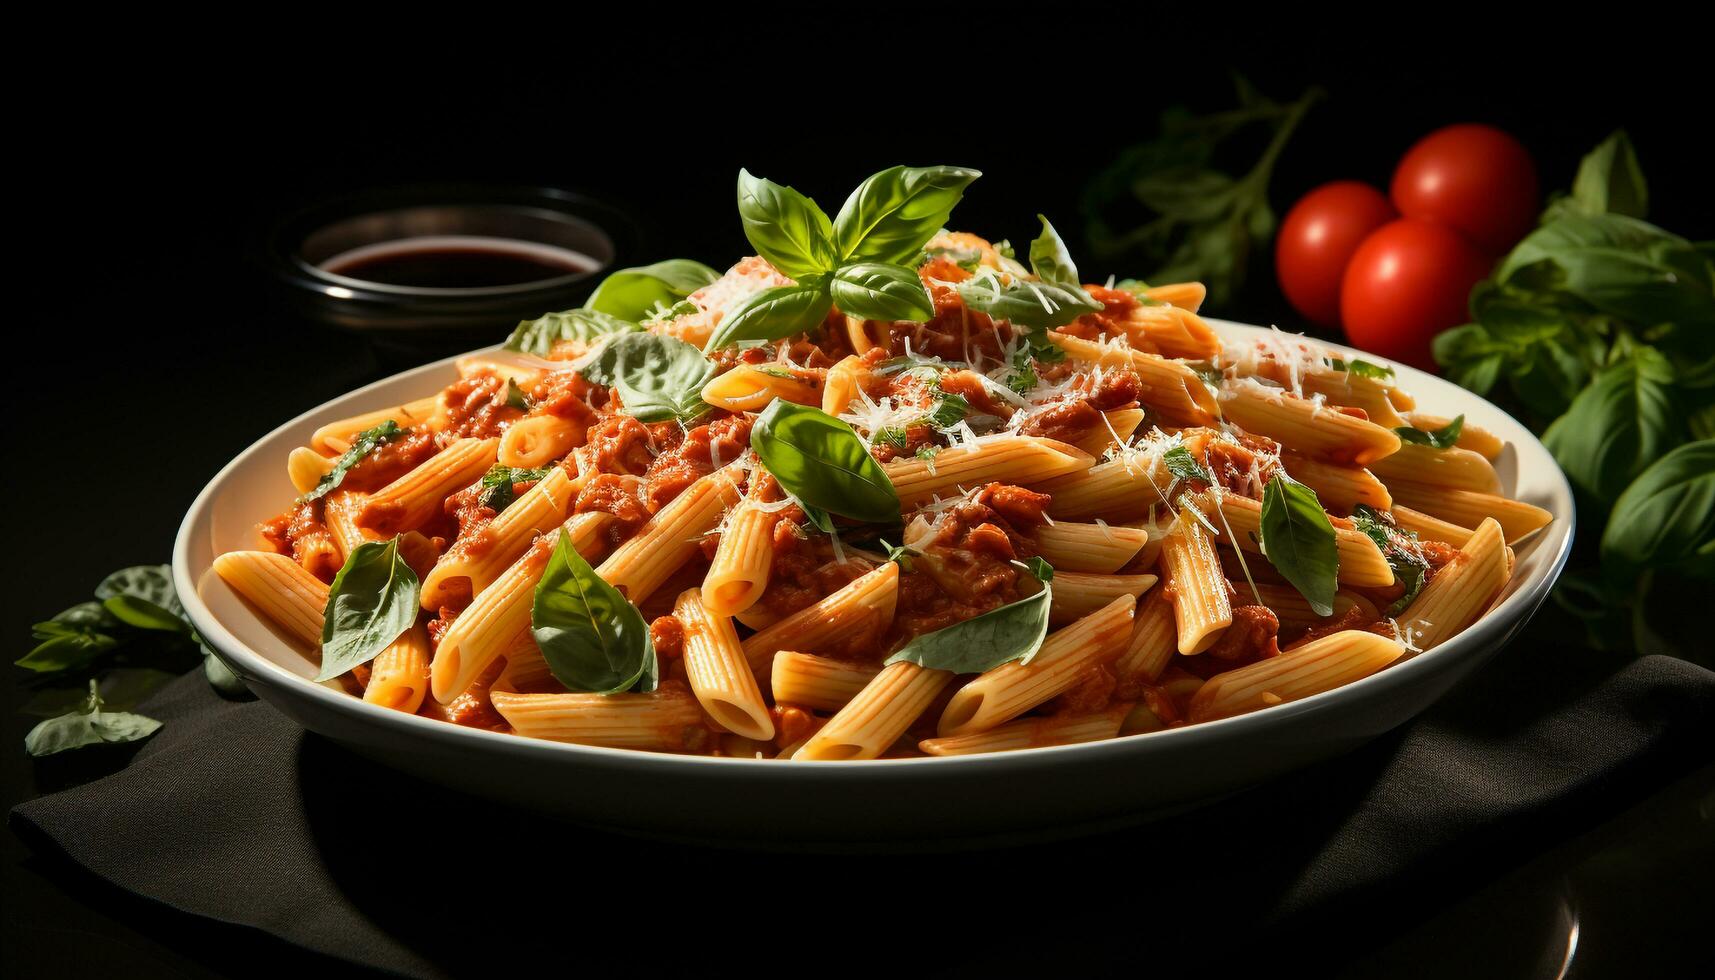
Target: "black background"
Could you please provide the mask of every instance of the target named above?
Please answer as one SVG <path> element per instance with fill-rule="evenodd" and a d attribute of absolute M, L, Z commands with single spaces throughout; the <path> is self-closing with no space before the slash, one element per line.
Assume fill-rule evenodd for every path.
<path fill-rule="evenodd" d="M 1651 182 L 1652 219 L 1689 237 L 1715 237 L 1715 200 L 1700 142 L 1709 119 L 1705 67 L 1689 26 L 1657 19 L 1632 36 L 1607 24 L 1509 25 L 1445 11 L 1410 11 L 1421 22 L 1303 20 L 1232 35 L 1239 16 L 1076 18 L 1070 10 L 1029 10 L 1017 21 L 990 8 L 929 12 L 870 8 L 793 41 L 761 34 L 767 12 L 734 9 L 723 32 L 659 37 L 639 27 L 515 24 L 506 33 L 358 34 L 333 24 L 264 58 L 253 50 L 273 24 L 225 25 L 222 43 L 170 51 L 141 36 L 61 49 L 55 43 L 13 101 L 11 155 L 28 173 L 12 187 L 13 287 L 4 446 L 8 500 L 4 635 L 21 656 L 31 623 L 82 599 L 108 570 L 166 560 L 183 510 L 220 466 L 281 421 L 374 377 L 383 367 L 363 341 L 286 317 L 246 257 L 255 231 L 295 201 L 368 186 L 446 180 L 563 186 L 596 194 L 632 212 L 648 237 L 642 261 L 684 254 L 723 268 L 746 250 L 731 202 L 739 166 L 803 189 L 832 209 L 861 177 L 892 163 L 953 163 L 982 169 L 954 224 L 989 236 L 1028 240 L 1041 210 L 1080 252 L 1079 189 L 1126 145 L 1153 134 L 1159 111 L 1177 102 L 1208 110 L 1230 104 L 1232 68 L 1281 101 L 1316 83 L 1329 90 L 1282 156 L 1270 196 L 1280 214 L 1310 186 L 1347 176 L 1385 185 L 1395 159 L 1419 136 L 1447 122 L 1487 121 L 1517 134 L 1537 157 L 1544 190 L 1567 186 L 1580 156 L 1618 125 L 1629 128 Z M 6 834 L 6 896 L 65 926 L 20 937 L 8 912 L 7 942 L 64 943 L 68 964 L 183 963 L 154 944 L 177 950 L 202 937 L 183 924 L 104 904 L 95 885 L 20 867 L 24 849 Z M 1215 315 L 1302 330 L 1280 298 L 1264 255 L 1246 292 Z M 16 749 L 1 749 L 7 805 L 68 776 L 36 770 Z M 0 746 L 17 746 L 30 721 L 7 710 Z M 1085 280 L 1148 272 L 1084 262 Z"/>

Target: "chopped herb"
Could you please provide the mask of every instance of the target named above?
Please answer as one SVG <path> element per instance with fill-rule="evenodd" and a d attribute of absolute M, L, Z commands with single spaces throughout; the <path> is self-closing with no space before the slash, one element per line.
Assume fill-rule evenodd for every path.
<path fill-rule="evenodd" d="M 1212 485 L 1215 481 L 1212 472 L 1205 466 L 1198 462 L 1186 446 L 1180 445 L 1168 450 L 1162 458 L 1171 475 L 1181 480 L 1199 480 Z"/>
<path fill-rule="evenodd" d="M 884 539 L 877 539 L 879 543 L 885 551 L 889 560 L 900 565 L 902 571 L 911 573 L 912 569 L 911 559 L 921 554 L 918 550 L 903 546 L 894 546 Z"/>
<path fill-rule="evenodd" d="M 521 411 L 528 412 L 533 408 L 533 402 L 514 379 L 508 378 L 506 391 L 505 404 L 509 407 L 515 408 Z"/>
<path fill-rule="evenodd" d="M 515 484 L 536 482 L 546 477 L 551 468 L 531 469 L 513 468 L 502 464 L 492 467 L 481 480 L 482 491 L 479 498 L 481 504 L 499 513 L 516 500 Z"/>
<path fill-rule="evenodd" d="M 340 486 L 348 472 L 379 446 L 405 434 L 408 430 L 402 428 L 393 420 L 389 419 L 379 425 L 364 431 L 355 438 L 350 446 L 335 462 L 331 470 L 321 478 L 313 489 L 298 498 L 296 502 L 300 504 L 318 499 Z"/>
<path fill-rule="evenodd" d="M 1352 375 L 1379 380 L 1390 380 L 1395 376 L 1392 368 L 1379 365 L 1360 359 L 1354 359 L 1349 362 L 1339 358 L 1328 358 L 1329 367 L 1336 371 L 1342 371 Z"/>
<path fill-rule="evenodd" d="M 1403 442 L 1430 446 L 1440 450 L 1451 448 L 1456 444 L 1462 432 L 1465 417 L 1461 414 L 1444 427 L 1432 431 L 1428 431 L 1408 426 L 1394 428 L 1395 432 Z"/>
<path fill-rule="evenodd" d="M 953 427 L 969 415 L 970 407 L 968 401 L 962 396 L 942 392 L 924 419 L 925 423 L 939 430 L 943 430 Z"/>

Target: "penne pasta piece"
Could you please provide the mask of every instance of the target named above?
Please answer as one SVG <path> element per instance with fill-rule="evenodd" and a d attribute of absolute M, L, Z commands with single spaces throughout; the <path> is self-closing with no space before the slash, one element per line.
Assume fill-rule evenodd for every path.
<path fill-rule="evenodd" d="M 1405 647 L 1391 639 L 1361 630 L 1347 630 L 1323 637 L 1291 651 L 1215 675 L 1200 686 L 1190 702 L 1187 719 L 1194 723 L 1238 715 L 1325 692 L 1371 675 L 1400 658 Z"/>
<path fill-rule="evenodd" d="M 1371 471 L 1382 480 L 1390 484 L 1396 481 L 1405 481 L 1431 487 L 1476 491 L 1496 495 L 1500 489 L 1499 479 L 1488 459 L 1472 451 L 1458 448 L 1439 450 L 1427 445 L 1404 443 L 1397 452 L 1370 464 Z"/>
<path fill-rule="evenodd" d="M 822 403 L 822 385 L 800 377 L 782 366 L 741 364 L 710 379 L 701 392 L 702 399 L 714 407 L 734 412 L 760 412 L 777 398 L 792 402 L 819 407 Z"/>
<path fill-rule="evenodd" d="M 782 512 L 763 506 L 773 501 L 759 497 L 773 481 L 753 478 L 747 496 L 733 511 L 721 536 L 703 584 L 704 603 L 713 613 L 730 616 L 745 612 L 753 606 L 767 589 L 774 560 L 773 536 Z M 771 489 L 765 495 L 770 498 L 777 496 Z"/>
<path fill-rule="evenodd" d="M 505 661 L 502 669 L 491 686 L 490 691 L 504 691 L 514 693 L 558 693 L 566 688 L 554 676 L 533 637 L 528 631 L 516 639 L 503 655 Z"/>
<path fill-rule="evenodd" d="M 470 378 L 485 375 L 508 379 L 525 390 L 532 388 L 543 379 L 545 372 L 539 368 L 526 367 L 513 361 L 503 359 L 501 355 L 470 355 L 461 358 L 455 363 L 461 378 Z"/>
<path fill-rule="evenodd" d="M 1146 414 L 1142 408 L 1110 410 L 1104 413 L 1105 424 L 1091 429 L 1087 434 L 1069 443 L 1091 456 L 1099 459 L 1110 447 L 1124 445 L 1143 421 Z"/>
<path fill-rule="evenodd" d="M 427 695 L 429 687 L 430 642 L 426 629 L 420 624 L 408 629 L 374 658 L 363 697 L 365 701 L 410 714 L 415 714 Z"/>
<path fill-rule="evenodd" d="M 624 593 L 635 604 L 641 604 L 699 550 L 698 539 L 718 525 L 726 508 L 740 500 L 738 485 L 744 474 L 737 463 L 729 463 L 726 467 L 702 477 L 664 506 L 632 537 L 619 546 L 596 570 L 603 579 Z"/>
<path fill-rule="evenodd" d="M 1394 584 L 1393 572 L 1382 552 L 1368 536 L 1352 528 L 1334 526 L 1339 565 L 1337 575 L 1339 583 L 1361 587 L 1385 587 Z M 1224 539 L 1228 526 L 1234 538 L 1226 544 L 1257 554 L 1263 553 L 1259 543 L 1261 522 L 1261 502 L 1222 492 L 1219 496 L 1219 510 L 1226 523 L 1214 521 Z"/>
<path fill-rule="evenodd" d="M 1176 623 L 1177 648 L 1181 654 L 1189 655 L 1202 652 L 1214 644 L 1232 623 L 1232 612 L 1226 576 L 1215 552 L 1213 536 L 1203 522 L 1183 512 L 1163 539 L 1159 567 L 1167 583 L 1166 594 L 1171 601 Z"/>
<path fill-rule="evenodd" d="M 774 654 L 770 686 L 775 704 L 789 704 L 820 711 L 836 712 L 853 699 L 880 671 L 879 665 L 854 663 L 785 650 Z"/>
<path fill-rule="evenodd" d="M 366 495 L 351 491 L 336 490 L 323 497 L 323 521 L 337 545 L 342 556 L 348 555 L 362 544 L 373 541 L 387 540 L 384 536 L 358 525 L 358 519 L 367 503 Z"/>
<path fill-rule="evenodd" d="M 480 479 L 495 462 L 499 439 L 458 439 L 420 465 L 370 496 L 358 518 L 358 525 L 386 537 L 417 528 L 442 511 L 445 498 Z"/>
<path fill-rule="evenodd" d="M 922 740 L 918 747 L 929 755 L 948 756 L 1010 751 L 1040 747 L 1098 741 L 1116 737 L 1132 708 L 1131 704 L 1120 704 L 1095 713 L 1022 719 L 987 731 L 968 735 Z"/>
<path fill-rule="evenodd" d="M 1395 388 L 1376 379 L 1341 371 L 1325 370 L 1307 372 L 1301 379 L 1303 395 L 1308 399 L 1319 395 L 1330 405 L 1361 409 L 1371 423 L 1390 429 L 1405 425 L 1407 420 L 1399 414 L 1392 398 Z"/>
<path fill-rule="evenodd" d="M 1504 450 L 1505 444 L 1500 438 L 1484 428 L 1471 424 L 1467 421 L 1462 425 L 1460 434 L 1455 444 L 1457 448 L 1475 452 L 1491 462 L 1497 459 Z M 1426 431 L 1442 430 L 1453 421 L 1444 416 L 1415 411 L 1408 414 L 1408 423 L 1413 427 Z"/>
<path fill-rule="evenodd" d="M 1028 664 L 1013 661 L 985 672 L 955 692 L 939 720 L 937 734 L 942 737 L 960 736 L 990 730 L 1061 694 L 1078 682 L 1092 667 L 1112 661 L 1123 652 L 1131 635 L 1135 600 L 1123 595 L 1098 611 L 1057 632 L 1050 633 Z"/>
<path fill-rule="evenodd" d="M 775 655 L 782 650 L 814 650 L 868 629 L 878 634 L 893 621 L 898 591 L 898 564 L 888 562 L 811 605 L 778 621 L 744 640 L 742 646 L 753 671 L 760 674 L 769 668 Z"/>
<path fill-rule="evenodd" d="M 751 739 L 766 741 L 775 738 L 775 726 L 729 617 L 713 614 L 703 606 L 701 589 L 689 589 L 678 595 L 673 614 L 684 628 L 684 659 L 688 681 L 698 701 L 715 722 L 727 731 Z"/>
<path fill-rule="evenodd" d="M 1140 382 L 1139 401 L 1172 424 L 1187 426 L 1212 425 L 1221 415 L 1215 399 L 1198 375 L 1183 363 L 1129 348 L 1124 341 L 1109 343 L 1085 340 L 1057 332 L 1049 332 L 1048 338 L 1073 358 L 1102 365 L 1122 364 L 1128 366 L 1138 375 Z"/>
<path fill-rule="evenodd" d="M 1174 479 L 1160 459 L 1146 460 L 1121 456 L 1036 485 L 1037 489 L 1052 496 L 1048 511 L 1056 519 L 1102 517 L 1120 520 L 1142 516 L 1157 505 L 1166 506 L 1166 494 Z"/>
<path fill-rule="evenodd" d="M 1347 590 L 1341 590 L 1336 593 L 1333 604 L 1333 616 L 1325 618 L 1317 616 L 1307 600 L 1292 586 L 1258 581 L 1254 587 L 1246 581 L 1231 580 L 1230 584 L 1242 603 L 1260 597 L 1261 603 L 1275 613 L 1282 635 L 1338 621 L 1355 607 L 1370 622 L 1380 618 L 1376 607 L 1369 599 Z"/>
<path fill-rule="evenodd" d="M 1144 295 L 1155 301 L 1196 312 L 1205 300 L 1207 293 L 1205 285 L 1200 282 L 1182 282 L 1154 286 L 1144 290 Z"/>
<path fill-rule="evenodd" d="M 551 414 L 529 416 L 514 422 L 499 439 L 497 460 L 506 466 L 525 469 L 536 469 L 548 466 L 572 452 L 585 436 L 585 426 L 577 420 Z"/>
<path fill-rule="evenodd" d="M 1281 457 L 1283 466 L 1291 477 L 1315 491 L 1323 507 L 1334 514 L 1350 515 L 1359 503 L 1382 512 L 1392 508 L 1392 498 L 1385 484 L 1370 469 L 1326 463 L 1297 453 L 1286 452 Z"/>
<path fill-rule="evenodd" d="M 862 355 L 877 347 L 885 347 L 887 343 L 885 326 L 847 314 L 844 318 L 847 337 L 856 355 Z"/>
<path fill-rule="evenodd" d="M 1155 683 L 1178 652 L 1174 606 L 1162 590 L 1154 590 L 1141 600 L 1135 612 L 1132 632 L 1127 646 L 1115 662 L 1115 675 L 1122 684 L 1132 681 Z"/>
<path fill-rule="evenodd" d="M 1196 306 L 1166 305 L 1145 305 L 1134 309 L 1122 324 L 1128 336 L 1138 347 L 1158 350 L 1164 357 L 1197 360 L 1211 359 L 1220 353 L 1221 343 L 1213 328 L 1196 313 Z M 1202 284 L 1187 284 L 1200 288 Z"/>
<path fill-rule="evenodd" d="M 527 549 L 535 537 L 566 522 L 584 479 L 571 477 L 564 468 L 554 467 L 476 534 L 455 541 L 423 580 L 421 595 L 422 607 L 432 612 L 460 597 L 473 596 L 484 589 Z M 612 517 L 599 511 L 576 515 L 571 522 L 579 554 L 589 554 L 584 543 Z"/>
<path fill-rule="evenodd" d="M 315 649 L 312 659 L 319 664 L 319 651 L 329 587 L 305 570 L 288 556 L 268 552 L 240 551 L 220 555 L 213 561 L 213 569 L 228 586 L 264 613 L 268 619 L 294 639 Z"/>
<path fill-rule="evenodd" d="M 703 723 L 703 713 L 689 692 L 669 688 L 647 693 L 625 693 L 606 695 L 587 693 L 540 694 L 490 693 L 491 704 L 519 736 L 610 747 L 679 752 L 702 747 L 709 734 Z"/>
<path fill-rule="evenodd" d="M 954 676 L 951 672 L 927 668 L 908 662 L 899 662 L 882 668 L 868 684 L 795 752 L 791 758 L 819 761 L 874 759 L 889 749 L 930 705 Z"/>
<path fill-rule="evenodd" d="M 1128 596 L 1135 600 L 1157 583 L 1157 576 L 1152 574 L 1115 575 L 1056 571 L 1053 580 L 1050 613 L 1050 625 L 1063 625 L 1093 613 L 1122 596 Z"/>
<path fill-rule="evenodd" d="M 316 430 L 312 436 L 308 447 L 318 452 L 336 456 L 348 449 L 358 434 L 391 420 L 403 428 L 418 428 L 429 424 L 435 415 L 439 396 L 431 396 L 398 406 L 366 413 L 329 423 Z"/>
<path fill-rule="evenodd" d="M 1500 523 L 1509 544 L 1514 544 L 1550 523 L 1553 518 L 1550 512 L 1524 501 L 1514 500 L 1496 494 L 1429 486 L 1412 481 L 1396 480 L 1389 483 L 1395 502 L 1395 512 L 1402 506 L 1427 514 L 1454 525 L 1475 528 L 1485 519 L 1492 517 Z"/>
<path fill-rule="evenodd" d="M 1227 420 L 1254 434 L 1268 436 L 1286 448 L 1326 462 L 1362 466 L 1398 451 L 1400 438 L 1390 429 L 1319 404 L 1312 399 L 1293 396 L 1282 389 L 1264 385 L 1250 378 L 1224 384 L 1221 391 L 1220 406 Z"/>
<path fill-rule="evenodd" d="M 1471 529 L 1454 524 L 1396 503 L 1390 511 L 1400 529 L 1416 533 L 1420 539 L 1438 541 L 1462 548 L 1473 533 Z"/>
<path fill-rule="evenodd" d="M 1102 523 L 1057 522 L 1038 527 L 1033 536 L 1039 553 L 1057 572 L 1083 572 L 1109 574 L 1116 572 L 1135 558 L 1149 541 L 1150 535 L 1146 529 Z"/>
<path fill-rule="evenodd" d="M 867 369 L 861 356 L 855 353 L 844 358 L 829 369 L 825 377 L 822 392 L 821 409 L 826 413 L 837 417 L 847 409 L 851 400 L 857 393 Z"/>
<path fill-rule="evenodd" d="M 300 494 L 307 494 L 317 486 L 322 478 L 333 469 L 335 461 L 333 457 L 323 455 L 308 447 L 297 447 L 292 450 L 287 459 L 288 477 L 294 488 Z"/>
<path fill-rule="evenodd" d="M 938 450 L 931 461 L 913 457 L 883 464 L 903 507 L 912 508 L 930 502 L 935 496 L 952 496 L 967 488 L 997 481 L 1019 485 L 1033 485 L 1087 469 L 1094 461 L 1090 455 L 1062 442 L 1030 436 L 998 435 L 979 438 L 974 443 Z"/>
<path fill-rule="evenodd" d="M 1414 646 L 1429 650 L 1469 627 L 1491 606 L 1509 579 L 1512 563 L 1500 524 L 1493 519 L 1485 519 L 1477 528 L 1454 560 L 1439 570 L 1398 620 Z"/>

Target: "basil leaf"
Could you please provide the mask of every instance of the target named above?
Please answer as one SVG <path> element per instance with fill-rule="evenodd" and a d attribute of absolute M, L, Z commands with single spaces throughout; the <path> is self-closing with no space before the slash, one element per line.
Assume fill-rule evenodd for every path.
<path fill-rule="evenodd" d="M 970 410 L 969 403 L 964 397 L 949 393 L 941 393 L 929 412 L 924 417 L 924 422 L 934 428 L 943 430 L 951 428 L 967 417 Z"/>
<path fill-rule="evenodd" d="M 245 683 L 217 653 L 205 646 L 204 651 L 203 669 L 205 678 L 213 689 L 221 696 L 228 699 L 241 699 L 251 695 Z"/>
<path fill-rule="evenodd" d="M 1603 370 L 1572 402 L 1566 413 L 1549 426 L 1542 440 L 1575 486 L 1602 502 L 1614 501 L 1639 474 L 1683 439 L 1683 424 L 1672 389 L 1672 368 L 1658 352 L 1641 346 L 1629 358 Z"/>
<path fill-rule="evenodd" d="M 1465 417 L 1461 414 L 1445 426 L 1435 430 L 1428 431 L 1409 426 L 1397 427 L 1393 429 L 1403 442 L 1430 446 L 1439 450 L 1444 450 L 1455 446 L 1462 432 Z"/>
<path fill-rule="evenodd" d="M 553 675 L 570 689 L 607 695 L 635 689 L 647 692 L 655 688 L 655 654 L 647 623 L 638 609 L 620 592 L 600 577 L 572 546 L 570 535 L 562 533 L 534 593 L 530 629 Z"/>
<path fill-rule="evenodd" d="M 1679 446 L 1653 463 L 1622 493 L 1613 508 L 1599 548 L 1608 572 L 1624 575 L 1641 568 L 1668 565 L 1715 552 L 1715 440 L 1706 439 Z"/>
<path fill-rule="evenodd" d="M 1074 288 L 1052 283 L 1031 281 L 1015 277 L 1004 284 L 995 276 L 979 276 L 959 283 L 955 288 L 967 308 L 983 313 L 996 320 L 1006 320 L 1016 326 L 1039 329 L 1049 329 L 1072 322 L 1084 314 L 1101 310 L 1103 306 L 1080 287 Z"/>
<path fill-rule="evenodd" d="M 1064 243 L 1045 215 L 1038 214 L 1043 232 L 1031 243 L 1029 255 L 1031 267 L 1035 275 L 1042 280 L 1081 290 L 1082 286 L 1076 267 Z"/>
<path fill-rule="evenodd" d="M 541 480 L 549 474 L 550 468 L 529 469 L 509 467 L 503 464 L 496 464 L 480 480 L 483 490 L 479 497 L 480 504 L 499 513 L 516 500 L 514 485 L 518 483 L 529 483 Z"/>
<path fill-rule="evenodd" d="M 355 466 L 382 444 L 400 437 L 406 433 L 394 420 L 390 419 L 359 434 L 344 453 L 338 457 L 329 472 L 323 475 L 313 489 L 297 498 L 296 503 L 301 504 L 318 499 L 340 486 L 349 470 Z"/>
<path fill-rule="evenodd" d="M 785 275 L 798 280 L 829 271 L 839 264 L 833 239 L 832 224 L 824 212 L 810 199 L 792 188 L 753 176 L 741 168 L 737 186 L 738 208 L 745 235 L 757 253 Z"/>
<path fill-rule="evenodd" d="M 1648 201 L 1647 185 L 1634 149 L 1623 128 L 1612 134 L 1582 159 L 1573 184 L 1571 200 L 1585 214 L 1613 213 L 1641 219 L 1646 216 Z"/>
<path fill-rule="evenodd" d="M 148 600 L 129 595 L 114 595 L 103 601 L 103 606 L 118 619 L 128 625 L 139 629 L 183 633 L 189 633 L 189 627 L 179 616 Z"/>
<path fill-rule="evenodd" d="M 808 281 L 768 289 L 754 295 L 724 317 L 705 346 L 705 350 L 712 351 L 746 341 L 772 341 L 813 330 L 825 320 L 834 304 L 824 278 L 818 277 Z"/>
<path fill-rule="evenodd" d="M 65 610 L 51 620 L 32 626 L 32 637 L 38 642 L 34 648 L 15 662 L 17 666 L 40 673 L 51 673 L 81 667 L 119 646 L 119 641 L 111 632 L 122 629 L 121 623 L 99 602 L 86 602 Z"/>
<path fill-rule="evenodd" d="M 905 263 L 929 241 L 947 221 L 966 188 L 981 172 L 965 168 L 942 166 L 923 168 L 896 166 L 870 176 L 850 194 L 833 222 L 833 240 L 841 261 L 862 260 L 895 264 Z"/>
<path fill-rule="evenodd" d="M 514 379 L 508 377 L 506 389 L 505 404 L 510 407 L 527 412 L 533 407 L 533 403 L 527 394 L 519 387 Z"/>
<path fill-rule="evenodd" d="M 1401 596 L 1388 606 L 1383 615 L 1391 617 L 1403 612 L 1417 596 L 1423 587 L 1428 569 L 1428 561 L 1417 551 L 1402 545 L 1401 540 L 1416 542 L 1417 533 L 1402 531 L 1387 517 L 1367 505 L 1357 504 L 1354 509 L 1351 519 L 1356 529 L 1368 536 L 1383 553 L 1398 583 L 1405 588 Z"/>
<path fill-rule="evenodd" d="M 1043 586 L 1038 592 L 1028 597 L 941 629 L 916 637 L 887 659 L 884 663 L 907 662 L 960 674 L 982 673 L 1015 660 L 1027 665 L 1040 648 L 1047 634 L 1053 570 L 1042 558 L 1033 558 L 1024 566 Z"/>
<path fill-rule="evenodd" d="M 884 539 L 877 539 L 887 555 L 888 560 L 900 565 L 903 572 L 912 572 L 912 564 L 911 559 L 922 554 L 915 549 L 903 546 L 894 546 Z"/>
<path fill-rule="evenodd" d="M 1182 445 L 1169 449 L 1163 456 L 1163 461 L 1170 473 L 1178 479 L 1187 480 L 1199 480 L 1212 485 L 1215 481 L 1213 475 L 1207 467 L 1197 461 L 1188 448 Z"/>
<path fill-rule="evenodd" d="M 718 280 L 720 274 L 704 264 L 688 259 L 671 259 L 647 265 L 618 270 L 607 276 L 585 302 L 584 308 L 607 314 L 622 320 L 636 322 L 642 321 L 659 307 L 671 307 L 684 300 L 692 293 Z"/>
<path fill-rule="evenodd" d="M 1710 263 L 1696 246 L 1649 223 L 1618 214 L 1567 214 L 1551 221 L 1526 237 L 1502 262 L 1494 278 L 1509 288 L 1535 292 L 1567 294 L 1602 312 L 1645 326 L 1661 323 L 1715 323 Z"/>
<path fill-rule="evenodd" d="M 889 478 L 849 425 L 817 409 L 776 399 L 758 418 L 751 431 L 750 445 L 764 465 L 786 491 L 803 504 L 863 522 L 892 522 L 900 519 L 899 501 Z"/>
<path fill-rule="evenodd" d="M 1390 380 L 1395 376 L 1392 368 L 1379 365 L 1360 359 L 1346 361 L 1340 358 L 1329 358 L 1329 366 L 1336 371 L 1344 371 L 1351 375 L 1379 380 Z"/>
<path fill-rule="evenodd" d="M 80 709 L 44 721 L 33 727 L 24 740 L 26 750 L 31 756 L 41 757 L 89 745 L 138 741 L 148 737 L 161 727 L 162 722 L 145 716 L 123 712 L 105 712 L 101 710 L 103 704 L 95 679 L 90 679 L 88 699 Z"/>
<path fill-rule="evenodd" d="M 398 551 L 398 537 L 385 542 L 366 542 L 353 550 L 331 584 L 324 614 L 321 669 L 316 679 L 320 682 L 335 678 L 374 658 L 415 623 L 419 607 L 419 579 Z"/>
<path fill-rule="evenodd" d="M 716 367 L 693 345 L 669 336 L 647 333 L 632 333 L 609 338 L 579 369 L 579 373 L 592 382 L 614 388 L 618 393 L 625 413 L 645 422 L 688 420 L 706 412 L 710 408 L 701 400 L 701 390 L 716 372 Z"/>
<path fill-rule="evenodd" d="M 841 312 L 868 320 L 923 322 L 935 315 L 933 301 L 919 277 L 909 269 L 901 266 L 876 263 L 860 263 L 840 267 L 829 282 L 833 303 Z"/>
<path fill-rule="evenodd" d="M 188 633 L 190 628 L 183 618 L 184 613 L 171 580 L 170 568 L 164 565 L 133 566 L 114 572 L 97 585 L 94 594 L 112 616 L 125 624 L 139 629 Z"/>
<path fill-rule="evenodd" d="M 1314 491 L 1278 472 L 1265 487 L 1260 520 L 1260 543 L 1266 558 L 1304 597 L 1319 617 L 1331 616 L 1337 587 L 1338 555 L 1335 532 Z"/>
<path fill-rule="evenodd" d="M 505 349 L 543 357 L 547 356 L 556 342 L 563 340 L 575 340 L 588 345 L 605 336 L 640 330 L 637 324 L 594 309 L 574 309 L 545 315 L 534 320 L 521 321 L 504 344 Z"/>

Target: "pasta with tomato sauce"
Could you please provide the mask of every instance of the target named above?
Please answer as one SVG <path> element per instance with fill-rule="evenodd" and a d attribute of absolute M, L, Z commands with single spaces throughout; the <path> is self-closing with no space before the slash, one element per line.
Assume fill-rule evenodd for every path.
<path fill-rule="evenodd" d="M 288 463 L 301 496 L 258 529 L 258 550 L 221 556 L 219 576 L 302 645 L 322 671 L 382 707 L 529 737 L 643 750 L 774 759 L 878 759 L 1012 750 L 1135 735 L 1258 711 L 1361 679 L 1457 635 L 1496 602 L 1512 572 L 1511 544 L 1549 522 L 1546 511 L 1498 495 L 1488 457 L 1456 446 L 1493 442 L 1484 432 L 1419 413 L 1387 369 L 1282 333 L 1231 345 L 1197 315 L 1198 284 L 1084 283 L 1047 219 L 1023 262 L 1008 245 L 940 229 L 974 170 L 896 167 L 869 178 L 834 219 L 793 190 L 741 173 L 739 205 L 756 252 L 722 274 L 684 259 L 623 272 L 651 288 L 521 324 L 503 351 L 470 357 L 434 398 L 328 425 Z"/>

